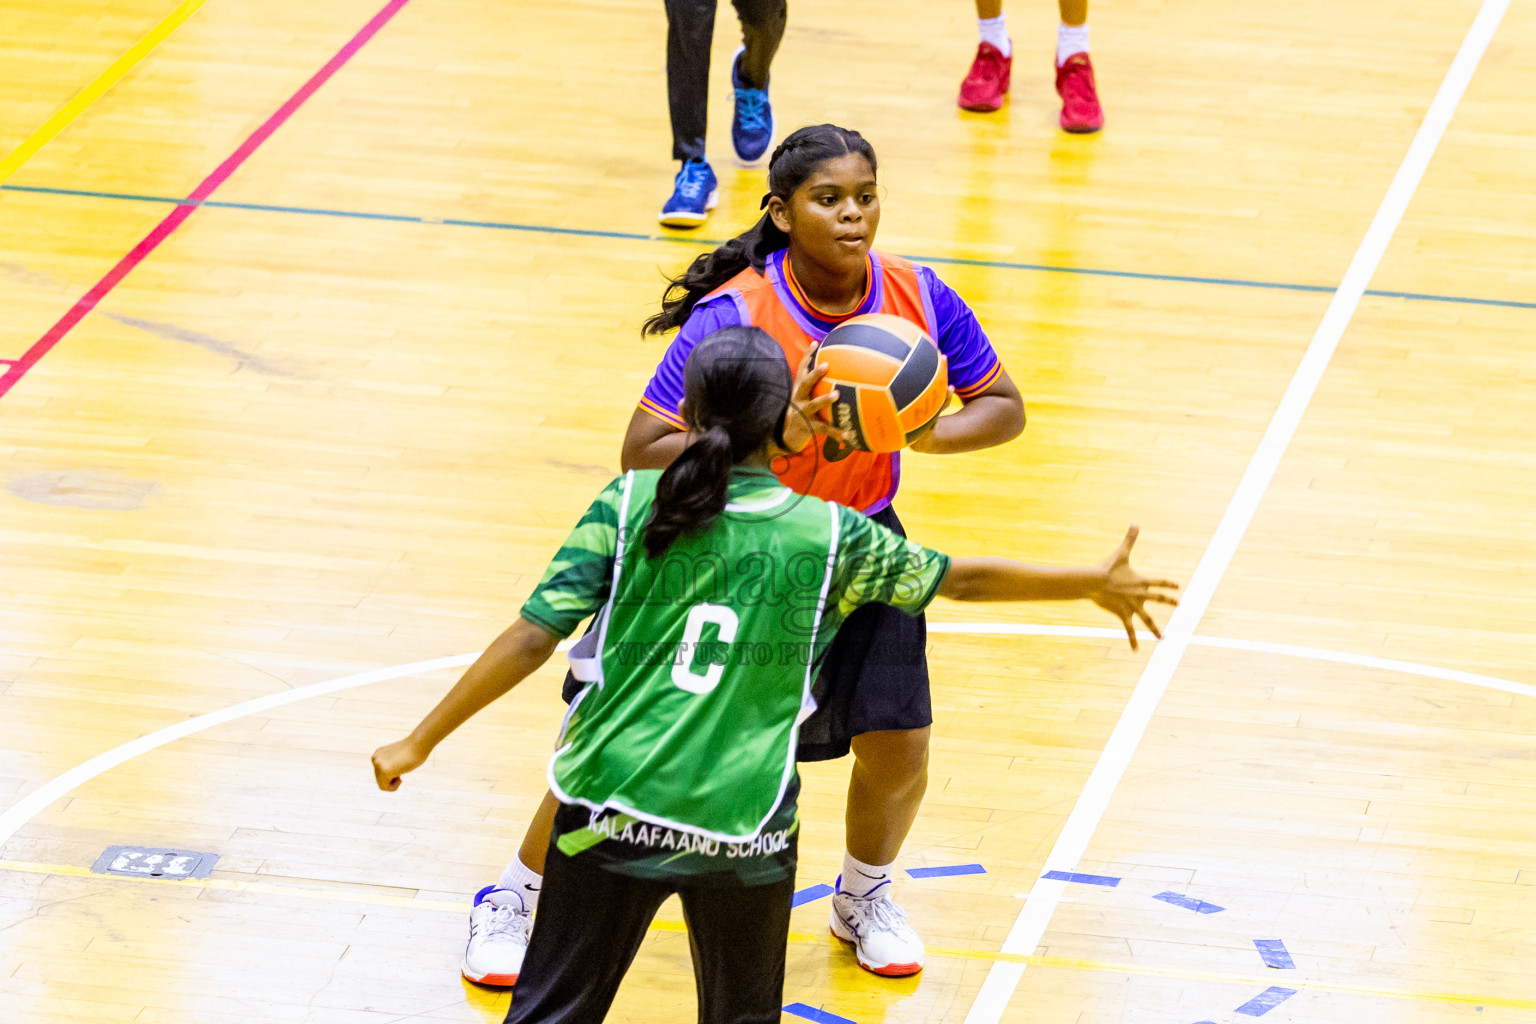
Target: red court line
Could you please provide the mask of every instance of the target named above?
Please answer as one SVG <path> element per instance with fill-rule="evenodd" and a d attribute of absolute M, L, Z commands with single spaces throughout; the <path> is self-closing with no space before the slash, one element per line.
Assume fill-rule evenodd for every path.
<path fill-rule="evenodd" d="M 363 47 L 410 0 L 390 0 L 365 26 L 209 175 L 147 235 L 83 296 L 17 361 L 0 360 L 11 365 L 0 376 L 0 396 L 4 396 L 18 381 L 68 334 L 70 330 L 191 215 L 193 211 L 219 187 L 305 102 Z"/>

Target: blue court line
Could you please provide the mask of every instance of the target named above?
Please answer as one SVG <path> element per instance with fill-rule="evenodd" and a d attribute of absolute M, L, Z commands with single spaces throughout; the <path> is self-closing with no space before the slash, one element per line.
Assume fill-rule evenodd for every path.
<path fill-rule="evenodd" d="M 1336 288 L 1328 286 L 1263 281 L 1244 279 L 1165 274 L 997 261 L 927 256 L 915 257 L 909 258 L 919 262 L 1082 275 L 1169 282 L 1203 284 L 1320 293 L 1332 293 Z M 1462 301 L 1447 297 L 1444 301 Z M 1530 306 L 1536 308 L 1535 302 Z"/>
<path fill-rule="evenodd" d="M 824 883 L 820 883 L 795 892 L 792 897 L 791 905 L 792 909 L 808 903 L 813 902 L 832 894 L 834 890 L 833 886 Z"/>
<path fill-rule="evenodd" d="M 802 1003 L 796 1002 L 783 1007 L 784 1012 L 821 1024 L 857 1024 L 852 1020 Z"/>
<path fill-rule="evenodd" d="M 981 864 L 964 864 L 960 865 L 929 867 L 920 867 L 907 870 L 907 874 L 913 878 L 923 878 L 978 874 L 987 872 Z"/>
<path fill-rule="evenodd" d="M 1257 1017 L 1265 1014 L 1296 994 L 1298 990 L 1276 986 L 1272 986 L 1235 1010 L 1236 1013 Z"/>
<path fill-rule="evenodd" d="M 1252 940 L 1266 966 L 1275 969 L 1295 969 L 1295 965 L 1282 940 L 1274 939 L 1257 939 Z"/>
<path fill-rule="evenodd" d="M 0 186 L 0 190 L 67 196 L 110 199 L 173 205 L 198 205 L 206 207 L 404 223 L 484 228 L 561 235 L 641 241 L 669 241 L 718 246 L 719 240 L 667 235 L 569 228 L 508 222 L 482 221 L 453 218 L 432 218 L 408 215 L 216 200 L 206 200 L 200 203 L 187 203 L 182 199 L 171 197 L 6 184 Z"/>
<path fill-rule="evenodd" d="M 1040 876 L 1045 879 L 1057 880 L 1110 887 L 1118 886 L 1121 880 L 1117 877 L 1052 870 Z"/>
<path fill-rule="evenodd" d="M 524 223 L 429 217 L 321 208 L 211 200 L 198 204 L 185 204 L 183 198 L 9 184 L 0 184 L 0 191 L 5 191 L 179 205 L 198 205 L 219 208 L 417 224 L 453 226 L 571 236 L 654 242 L 684 243 L 702 248 L 721 244 L 721 240 L 695 236 L 582 229 Z M 1332 286 L 1191 275 L 1184 275 L 910 254 L 906 257 L 923 263 L 1140 280 L 1317 293 L 1333 293 Z M 1373 297 L 1536 310 L 1536 302 L 1532 302 L 1374 289 L 1367 289 L 1365 294 Z"/>
<path fill-rule="evenodd" d="M 1202 901 L 1196 898 L 1172 892 L 1166 891 L 1155 895 L 1153 898 L 1170 904 L 1202 914 L 1211 914 L 1225 911 L 1223 907 Z"/>

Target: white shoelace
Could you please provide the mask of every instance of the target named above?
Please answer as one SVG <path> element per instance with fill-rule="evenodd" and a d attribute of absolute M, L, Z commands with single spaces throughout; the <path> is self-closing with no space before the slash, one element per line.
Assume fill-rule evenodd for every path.
<path fill-rule="evenodd" d="M 476 937 L 488 940 L 504 937 L 515 939 L 526 945 L 531 933 L 532 915 L 523 912 L 516 906 L 496 906 L 491 913 L 475 923 Z"/>
<path fill-rule="evenodd" d="M 883 894 L 871 897 L 862 897 L 844 893 L 849 903 L 848 912 L 854 919 L 856 929 L 868 925 L 868 931 L 881 931 L 901 934 L 912 931 L 906 922 L 906 913 L 895 901 Z"/>

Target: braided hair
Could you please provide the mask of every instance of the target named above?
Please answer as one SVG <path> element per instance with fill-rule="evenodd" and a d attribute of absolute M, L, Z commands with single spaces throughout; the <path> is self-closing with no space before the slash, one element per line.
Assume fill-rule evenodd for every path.
<path fill-rule="evenodd" d="M 753 227 L 715 249 L 694 259 L 682 274 L 670 281 L 664 292 L 660 311 L 646 320 L 641 333 L 651 335 L 662 334 L 682 326 L 699 300 L 749 266 L 761 273 L 771 253 L 787 247 L 789 239 L 765 212 Z M 771 156 L 768 176 L 769 192 L 762 201 L 765 208 L 771 195 L 786 201 L 825 162 L 856 153 L 866 158 L 873 172 L 878 167 L 873 147 L 860 133 L 827 123 L 798 129 L 783 140 Z"/>
<path fill-rule="evenodd" d="M 712 333 L 696 345 L 684 365 L 685 400 L 683 412 L 696 439 L 660 474 L 652 510 L 643 530 L 642 543 L 651 558 L 660 558 L 680 535 L 704 531 L 726 510 L 730 469 L 771 441 L 784 448 L 783 427 L 793 381 L 782 348 L 761 328 L 734 325 Z"/>

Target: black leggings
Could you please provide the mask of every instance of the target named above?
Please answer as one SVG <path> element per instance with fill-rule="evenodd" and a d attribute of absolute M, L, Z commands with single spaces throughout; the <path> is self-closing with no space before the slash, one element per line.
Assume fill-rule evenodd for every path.
<path fill-rule="evenodd" d="M 707 113 L 710 54 L 717 0 L 664 0 L 668 20 L 667 69 L 670 116 L 673 135 L 673 158 L 677 160 L 704 159 Z M 742 28 L 745 52 L 742 58 L 742 75 L 747 84 L 758 89 L 767 87 L 770 66 L 783 35 L 787 18 L 787 0 L 733 0 Z"/>
<path fill-rule="evenodd" d="M 762 886 L 689 885 L 687 878 L 652 880 L 619 875 L 582 856 L 569 857 L 550 845 L 536 924 L 507 1015 L 505 1024 L 598 1024 L 603 1020 L 658 908 L 673 891 L 681 896 L 695 970 L 700 1024 L 779 1024 L 793 878 Z"/>

